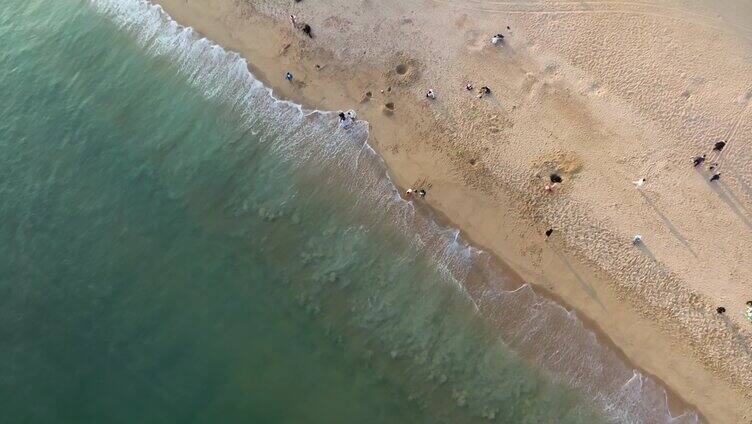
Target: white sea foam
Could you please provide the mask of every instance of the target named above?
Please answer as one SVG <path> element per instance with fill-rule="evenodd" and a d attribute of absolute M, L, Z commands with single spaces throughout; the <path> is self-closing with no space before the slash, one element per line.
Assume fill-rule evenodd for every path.
<path fill-rule="evenodd" d="M 548 372 L 557 380 L 586 394 L 614 423 L 699 423 L 697 413 L 689 411 L 677 417 L 670 416 L 665 390 L 654 381 L 629 367 L 610 349 L 599 343 L 594 333 L 586 328 L 576 315 L 556 303 L 537 294 L 527 285 L 515 287 L 491 265 L 493 261 L 489 255 L 462 242 L 459 230 L 441 226 L 426 213 L 418 212 L 412 203 L 404 201 L 387 174 L 385 164 L 368 144 L 368 124 L 361 121 L 347 130 L 339 128 L 335 112 L 303 109 L 300 105 L 279 99 L 249 72 L 246 60 L 237 53 L 228 51 L 198 34 L 192 29 L 178 25 L 159 7 L 142 0 L 91 0 L 92 6 L 134 37 L 149 55 L 168 58 L 178 64 L 181 73 L 209 99 L 221 100 L 245 119 L 245 129 L 254 131 L 281 159 L 299 166 L 315 164 L 347 172 L 350 183 L 358 194 L 352 201 L 363 204 L 398 228 L 419 249 L 430 251 L 437 268 L 464 293 L 498 330 L 504 343 Z M 481 290 L 469 291 L 466 286 L 470 278 L 481 279 Z"/>

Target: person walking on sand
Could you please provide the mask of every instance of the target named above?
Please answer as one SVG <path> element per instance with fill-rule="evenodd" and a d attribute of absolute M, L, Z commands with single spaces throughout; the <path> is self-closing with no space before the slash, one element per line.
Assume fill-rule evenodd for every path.
<path fill-rule="evenodd" d="M 434 91 L 435 90 L 429 89 L 426 94 L 426 97 L 432 100 L 434 100 L 436 97 L 436 95 Z"/>
<path fill-rule="evenodd" d="M 292 73 L 288 72 L 285 73 L 285 78 L 286 80 L 291 82 L 293 80 L 293 76 Z"/>
<path fill-rule="evenodd" d="M 307 23 L 301 22 L 297 22 L 297 20 L 296 16 L 291 14 L 290 16 L 290 20 L 294 28 L 301 31 L 306 34 L 309 38 L 313 38 L 311 27 Z"/>
<path fill-rule="evenodd" d="M 724 148 L 726 146 L 726 142 L 722 140 L 720 141 L 719 141 L 714 144 L 713 151 L 718 152 L 720 153 Z"/>
<path fill-rule="evenodd" d="M 704 153 L 703 155 L 699 156 L 693 158 L 693 161 L 694 167 L 698 167 L 700 165 L 704 162 L 705 162 L 706 156 Z"/>
<path fill-rule="evenodd" d="M 485 96 L 490 94 L 491 92 L 490 88 L 486 86 L 484 86 L 480 88 L 479 93 L 477 97 L 479 98 L 483 98 Z"/>
<path fill-rule="evenodd" d="M 634 245 L 638 245 L 642 243 L 642 237 L 640 234 L 636 234 L 633 238 L 632 242 L 633 242 Z"/>
<path fill-rule="evenodd" d="M 710 178 L 710 182 L 718 181 L 720 178 L 721 173 L 716 173 Z"/>
<path fill-rule="evenodd" d="M 634 181 L 633 182 L 633 183 L 637 189 L 641 189 L 644 185 L 646 183 L 646 179 L 645 178 L 641 178 L 641 179 Z"/>
<path fill-rule="evenodd" d="M 504 36 L 504 35 L 500 33 L 495 35 L 491 38 L 491 43 L 494 45 L 498 44 L 502 42 L 503 42 Z"/>

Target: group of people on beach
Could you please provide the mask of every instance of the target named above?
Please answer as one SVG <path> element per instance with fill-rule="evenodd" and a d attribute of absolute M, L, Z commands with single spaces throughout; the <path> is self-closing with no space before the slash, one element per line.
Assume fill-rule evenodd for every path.
<path fill-rule="evenodd" d="M 726 146 L 726 141 L 722 140 L 715 143 L 712 149 L 711 153 L 710 164 L 708 168 L 712 174 L 709 181 L 712 182 L 720 180 L 719 163 L 718 163 L 721 153 Z M 705 163 L 708 159 L 706 154 L 701 154 L 703 155 L 693 157 L 692 160 L 695 168 L 699 167 Z"/>
<path fill-rule="evenodd" d="M 352 124 L 356 121 L 357 117 L 355 110 L 349 110 L 345 112 L 339 111 L 338 116 L 340 120 L 340 127 L 346 129 L 352 126 Z"/>
<path fill-rule="evenodd" d="M 491 94 L 491 89 L 487 86 L 482 86 L 478 91 L 477 97 L 479 99 Z M 426 93 L 425 97 L 432 100 L 436 99 L 436 93 L 433 89 L 429 89 Z M 467 91 L 472 91 L 475 87 L 469 83 L 465 87 Z"/>
<path fill-rule="evenodd" d="M 482 98 L 491 94 L 491 89 L 487 86 L 482 86 L 478 91 L 477 98 Z M 499 33 L 491 37 L 491 43 L 495 45 L 503 43 L 504 38 L 504 34 Z M 432 100 L 436 99 L 436 93 L 433 89 L 429 89 L 425 94 L 426 98 Z M 467 91 L 473 91 L 474 87 L 470 82 L 465 87 Z M 507 26 L 507 31 L 511 27 Z"/>
<path fill-rule="evenodd" d="M 745 317 L 751 322 L 752 322 L 752 300 L 750 300 L 746 302 L 746 310 L 744 314 Z M 720 306 L 716 308 L 716 312 L 721 315 L 725 313 L 726 312 L 726 308 L 722 306 Z"/>
<path fill-rule="evenodd" d="M 712 172 L 709 181 L 714 182 L 719 180 L 721 175 L 719 171 L 719 161 L 722 152 L 727 144 L 725 140 L 720 140 L 714 144 L 709 157 L 705 154 L 693 157 L 692 162 L 696 169 L 709 161 L 708 169 Z M 430 185 L 423 180 L 417 182 L 405 191 L 405 198 L 410 200 L 414 197 L 425 198 Z M 350 128 L 358 117 L 353 109 L 338 113 L 340 126 L 345 129 Z M 313 38 L 312 31 L 310 25 L 298 21 L 294 15 L 290 15 L 290 20 L 294 28 L 301 31 L 309 37 Z M 555 186 L 563 181 L 558 174 L 552 174 L 550 183 L 545 186 L 545 192 L 553 192 Z M 503 44 L 504 34 L 498 33 L 490 38 L 493 45 Z M 752 323 L 752 300 L 746 302 L 746 308 L 745 317 Z M 491 89 L 483 85 L 478 91 L 478 99 L 491 94 Z M 632 182 L 637 189 L 641 189 L 647 181 L 644 177 Z M 430 88 L 425 95 L 429 100 L 436 100 L 436 92 Z M 631 239 L 633 244 L 638 245 L 642 244 L 642 236 L 638 234 Z M 726 308 L 720 305 L 715 311 L 719 314 L 725 314 Z M 547 239 L 555 231 L 551 228 L 544 232 Z M 293 75 L 288 71 L 285 75 L 285 80 L 292 81 Z M 469 83 L 465 87 L 467 91 L 474 91 L 474 86 Z"/>
<path fill-rule="evenodd" d="M 429 189 L 433 186 L 424 179 L 421 179 L 412 184 L 410 188 L 405 191 L 405 196 L 408 200 L 412 198 L 416 195 L 421 198 L 425 198 Z"/>

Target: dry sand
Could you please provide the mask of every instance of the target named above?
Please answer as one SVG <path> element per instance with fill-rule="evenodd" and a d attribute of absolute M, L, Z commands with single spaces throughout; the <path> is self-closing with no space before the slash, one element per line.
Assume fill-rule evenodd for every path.
<path fill-rule="evenodd" d="M 418 178 L 426 178 L 434 185 L 425 201 L 457 225 L 470 240 L 498 255 L 528 282 L 560 299 L 606 335 L 629 360 L 670 387 L 681 399 L 699 409 L 709 422 L 752 423 L 752 325 L 742 316 L 745 301 L 752 299 L 752 13 L 752 1 L 630 1 L 350 0 L 157 0 L 177 21 L 195 28 L 208 37 L 248 58 L 253 72 L 279 95 L 311 107 L 334 110 L 355 108 L 371 125 L 371 142 L 386 161 L 396 182 L 405 188 Z M 729 142 L 720 159 L 721 181 L 710 184 L 708 169 L 694 170 L 689 157 L 706 153 L 719 138 Z M 288 20 L 290 12 L 313 27 L 313 40 L 293 29 Z M 464 88 L 467 83 L 492 88 L 492 94 L 482 100 Z M 564 181 L 551 194 L 542 190 L 552 172 L 560 173 Z M 489 38 L 498 31 L 506 35 L 504 46 L 492 46 Z M 644 238 L 643 246 L 632 246 L 631 237 L 639 232 Z M 282 79 L 288 69 L 296 76 L 293 85 Z M 631 184 L 640 177 L 648 180 L 640 191 Z M 423 95 L 430 88 L 438 94 L 433 102 Z M 714 312 L 718 305 L 728 309 L 723 317 Z M 548 227 L 555 230 L 550 240 L 542 234 Z"/>

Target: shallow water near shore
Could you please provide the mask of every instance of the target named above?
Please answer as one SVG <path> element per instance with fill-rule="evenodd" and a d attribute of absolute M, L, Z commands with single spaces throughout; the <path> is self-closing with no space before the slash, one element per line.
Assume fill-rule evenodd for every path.
<path fill-rule="evenodd" d="M 459 243 L 456 230 L 444 228 L 398 196 L 379 157 L 368 147 L 366 122 L 345 130 L 338 127 L 336 113 L 309 111 L 276 99 L 249 73 L 244 60 L 168 19 L 159 9 L 137 0 L 74 1 L 9 0 L 0 10 L 0 33 L 8 48 L 0 53 L 4 101 L 0 109 L 0 357 L 0 407 L 9 422 L 501 422 L 697 422 L 692 411 L 674 419 L 669 415 L 663 389 L 622 363 L 568 311 L 504 277 L 485 254 Z"/>

